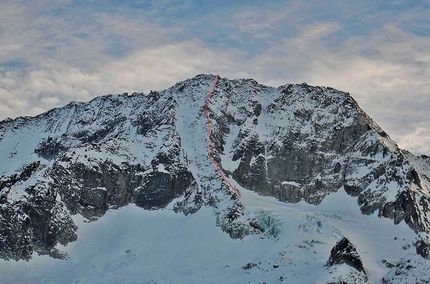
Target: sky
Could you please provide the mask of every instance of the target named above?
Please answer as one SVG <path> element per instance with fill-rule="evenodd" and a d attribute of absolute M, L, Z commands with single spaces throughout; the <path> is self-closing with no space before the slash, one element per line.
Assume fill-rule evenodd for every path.
<path fill-rule="evenodd" d="M 430 154 L 430 2 L 426 0 L 364 0 L 360 1 L 310 0 L 293 1 L 265 0 L 208 1 L 184 0 L 102 0 L 1 0 L 0 5 L 0 120 L 19 116 L 36 115 L 55 107 L 60 107 L 72 101 L 87 101 L 103 94 L 163 90 L 178 82 L 202 73 L 218 74 L 229 79 L 252 78 L 263 84 L 275 87 L 286 84 L 306 82 L 310 85 L 328 86 L 350 93 L 360 105 L 400 146 L 417 154 Z"/>

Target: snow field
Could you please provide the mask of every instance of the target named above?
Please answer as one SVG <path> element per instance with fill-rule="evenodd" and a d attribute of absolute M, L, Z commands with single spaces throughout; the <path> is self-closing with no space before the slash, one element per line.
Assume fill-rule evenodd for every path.
<path fill-rule="evenodd" d="M 388 260 L 394 262 L 411 253 L 412 248 L 404 249 L 408 244 L 404 241 L 413 239 L 413 232 L 403 223 L 393 227 L 391 220 L 378 218 L 377 216 L 363 216 L 354 204 L 355 198 L 349 196 L 341 190 L 325 199 L 321 205 L 314 206 L 303 203 L 287 204 L 278 201 L 271 197 L 263 197 L 240 187 L 243 194 L 242 200 L 249 215 L 265 212 L 276 220 L 280 233 L 275 237 L 264 235 L 248 236 L 241 240 L 233 240 L 216 226 L 212 208 L 203 208 L 196 213 L 186 216 L 171 211 L 173 204 L 166 209 L 155 211 L 147 211 L 132 205 L 116 210 L 111 210 L 102 218 L 95 222 L 87 223 L 77 215 L 73 218 L 78 227 L 78 240 L 61 249 L 69 254 L 70 260 L 56 260 L 46 256 L 36 256 L 28 262 L 0 261 L 0 283 L 195 283 L 276 283 L 284 281 L 288 283 L 316 283 L 328 278 L 327 271 L 324 267 L 332 247 L 343 236 L 347 236 L 357 248 L 371 283 L 375 282 L 389 271 L 382 262 L 382 255 L 388 256 Z"/>

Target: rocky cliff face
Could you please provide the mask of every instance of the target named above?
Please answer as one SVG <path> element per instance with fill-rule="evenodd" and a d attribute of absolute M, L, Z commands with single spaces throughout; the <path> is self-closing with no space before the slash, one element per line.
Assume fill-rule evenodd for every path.
<path fill-rule="evenodd" d="M 349 283 L 352 279 L 354 283 L 368 283 L 368 281 L 364 267 L 361 259 L 355 247 L 346 237 L 341 238 L 332 249 L 328 260 L 326 266 L 330 270 L 336 270 L 337 266 L 346 265 L 354 269 L 349 274 L 343 273 L 342 277 L 338 278 L 338 283 Z"/>
<path fill-rule="evenodd" d="M 205 113 L 206 97 L 215 81 L 215 75 L 200 75 L 160 92 L 109 95 L 97 98 L 87 103 L 73 103 L 37 116 L 5 120 L 0 123 L 0 257 L 7 259 L 29 259 L 34 251 L 56 257 L 65 257 L 56 248 L 57 244 L 66 244 L 77 239 L 76 228 L 70 216 L 80 214 L 92 222 L 103 216 L 108 209 L 114 209 L 132 203 L 149 210 L 163 208 L 174 201 L 174 211 L 192 214 L 204 206 L 212 207 L 219 226 L 233 238 L 240 238 L 250 234 L 263 234 L 266 229 L 261 221 L 249 215 L 237 195 L 233 193 L 221 178 L 208 157 L 209 138 Z M 379 126 L 362 111 L 350 95 L 330 88 L 309 86 L 305 84 L 281 86 L 277 88 L 263 86 L 252 80 L 231 80 L 220 78 L 208 108 L 214 140 L 214 158 L 228 178 L 242 187 L 290 203 L 304 202 L 318 204 L 331 193 L 342 190 L 357 198 L 362 214 L 373 214 L 392 219 L 395 225 L 404 220 L 417 234 L 416 245 L 418 254 L 428 257 L 430 164 L 429 157 L 417 157 L 399 148 Z"/>

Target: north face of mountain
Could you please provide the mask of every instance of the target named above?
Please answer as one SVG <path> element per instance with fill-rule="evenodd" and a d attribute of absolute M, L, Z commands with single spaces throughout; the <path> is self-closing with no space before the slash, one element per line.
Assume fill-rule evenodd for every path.
<path fill-rule="evenodd" d="M 240 238 L 252 234 L 277 235 L 266 219 L 257 218 L 248 212 L 238 196 L 232 192 L 221 178 L 208 157 L 209 136 L 205 114 L 206 96 L 215 82 L 214 75 L 198 75 L 163 91 L 146 94 L 139 93 L 101 96 L 87 103 L 72 103 L 37 116 L 5 120 L 0 123 L 0 257 L 7 259 L 30 259 L 34 251 L 62 258 L 66 257 L 55 247 L 77 240 L 76 226 L 71 218 L 78 213 L 91 222 L 103 216 L 108 209 L 116 209 L 131 203 L 148 210 L 161 209 L 174 202 L 174 211 L 193 214 L 203 206 L 213 208 L 216 224 L 233 238 Z M 428 157 L 419 157 L 400 149 L 378 125 L 362 111 L 350 95 L 330 88 L 291 84 L 274 88 L 261 85 L 253 80 L 231 80 L 220 78 L 208 107 L 211 121 L 214 146 L 214 159 L 229 179 L 244 188 L 290 203 L 304 201 L 311 204 L 319 204 L 330 194 L 343 190 L 356 198 L 362 213 L 393 219 L 393 226 L 403 221 L 418 235 L 415 241 L 417 253 L 428 258 L 430 225 L 428 220 L 430 163 Z"/>

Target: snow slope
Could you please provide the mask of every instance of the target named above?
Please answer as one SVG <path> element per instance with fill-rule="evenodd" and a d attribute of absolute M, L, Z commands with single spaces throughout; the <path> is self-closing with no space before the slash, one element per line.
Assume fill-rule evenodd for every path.
<path fill-rule="evenodd" d="M 112 210 L 96 222 L 86 223 L 79 215 L 75 215 L 79 239 L 62 249 L 68 252 L 70 260 L 56 260 L 46 256 L 35 257 L 27 262 L 0 262 L 0 283 L 249 283 L 324 283 L 335 280 L 338 276 L 325 267 L 330 250 L 341 236 L 347 236 L 357 247 L 371 283 L 381 279 L 389 270 L 382 261 L 396 262 L 405 257 L 420 258 L 415 255 L 409 240 L 413 238 L 413 233 L 404 223 L 394 227 L 390 221 L 376 216 L 363 216 L 356 206 L 356 199 L 341 191 L 331 195 L 318 206 L 301 203 L 293 205 L 280 202 L 271 197 L 263 197 L 242 188 L 243 196 L 242 201 L 251 214 L 264 214 L 273 218 L 279 233 L 276 237 L 253 235 L 240 240 L 233 240 L 215 226 L 215 218 L 210 208 L 203 208 L 196 213 L 186 216 L 174 213 L 170 206 L 163 210 L 149 211 L 130 205 L 119 210 Z"/>

